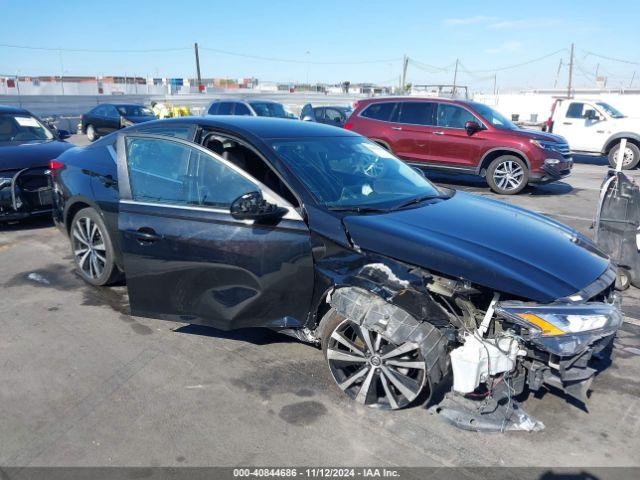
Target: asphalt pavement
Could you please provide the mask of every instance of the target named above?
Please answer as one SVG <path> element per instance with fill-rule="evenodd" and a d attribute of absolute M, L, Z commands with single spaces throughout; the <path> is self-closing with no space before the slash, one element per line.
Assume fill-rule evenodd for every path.
<path fill-rule="evenodd" d="M 46 220 L 39 220 L 0 228 L 0 412 L 0 465 L 9 466 L 248 466 L 320 465 L 457 466 L 574 466 L 583 469 L 594 466 L 640 466 L 640 321 L 640 294 L 634 288 L 625 292 L 624 307 L 629 319 L 616 338 L 612 365 L 596 377 L 586 410 L 561 396 L 548 392 L 527 398 L 523 408 L 547 425 L 543 432 L 533 433 L 480 434 L 458 430 L 440 421 L 421 408 L 388 413 L 362 407 L 346 399 L 334 386 L 319 350 L 270 331 L 258 329 L 230 332 L 129 316 L 126 287 L 93 288 L 74 275 L 67 239 Z M 475 178 L 429 175 L 434 181 L 495 198 L 547 214 L 591 236 L 590 226 L 607 160 L 579 157 L 572 176 L 556 184 L 532 188 L 515 197 L 497 197 L 489 192 L 485 183 Z"/>

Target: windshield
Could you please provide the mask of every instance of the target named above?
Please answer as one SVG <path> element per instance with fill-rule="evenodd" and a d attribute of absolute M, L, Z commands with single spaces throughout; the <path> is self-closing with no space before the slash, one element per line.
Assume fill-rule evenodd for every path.
<path fill-rule="evenodd" d="M 289 118 L 282 104 L 277 103 L 263 102 L 251 102 L 250 105 L 255 111 L 258 116 L 266 117 Z"/>
<path fill-rule="evenodd" d="M 625 116 L 615 108 L 612 106 L 606 103 L 602 102 L 597 102 L 596 105 L 597 105 L 605 111 L 610 117 L 615 118 L 624 118 Z"/>
<path fill-rule="evenodd" d="M 366 139 L 358 137 L 321 137 L 323 138 L 278 140 L 272 142 L 272 147 L 297 176 L 314 195 L 319 203 L 329 208 L 389 208 L 396 207 L 412 200 L 430 196 L 442 195 L 428 180 L 382 147 Z"/>
<path fill-rule="evenodd" d="M 154 116 L 153 112 L 148 108 L 140 106 L 131 105 L 127 106 L 118 106 L 117 109 L 120 114 L 124 116 L 129 116 L 133 117 L 142 116 Z"/>
<path fill-rule="evenodd" d="M 31 141 L 52 140 L 54 136 L 39 120 L 32 116 L 21 114 L 0 114 L 0 142 L 20 142 Z"/>
<path fill-rule="evenodd" d="M 495 128 L 509 130 L 518 130 L 519 127 L 495 110 L 485 104 L 474 102 L 469 102 L 468 105 L 472 107 L 484 120 L 492 124 Z"/>

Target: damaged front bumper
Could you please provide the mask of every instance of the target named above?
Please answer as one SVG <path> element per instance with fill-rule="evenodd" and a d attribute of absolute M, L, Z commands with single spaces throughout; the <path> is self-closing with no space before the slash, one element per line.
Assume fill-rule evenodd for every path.
<path fill-rule="evenodd" d="M 34 215 L 42 215 L 51 213 L 52 203 L 52 189 L 50 184 L 47 170 L 43 168 L 27 168 L 14 172 L 0 172 L 0 221 L 18 221 Z"/>

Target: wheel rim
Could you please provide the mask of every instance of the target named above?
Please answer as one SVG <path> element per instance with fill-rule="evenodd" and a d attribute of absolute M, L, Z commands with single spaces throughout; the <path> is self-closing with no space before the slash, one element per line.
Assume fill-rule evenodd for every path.
<path fill-rule="evenodd" d="M 625 147 L 623 158 L 623 165 L 628 165 L 632 163 L 634 159 L 634 153 L 632 149 L 628 147 Z M 618 154 L 619 156 L 619 151 Z"/>
<path fill-rule="evenodd" d="M 89 139 L 89 140 L 93 140 L 95 137 L 95 132 L 92 126 L 89 126 L 87 129 L 87 135 Z"/>
<path fill-rule="evenodd" d="M 520 187 L 523 181 L 524 175 L 524 170 L 516 161 L 508 160 L 500 163 L 494 170 L 493 176 L 495 184 L 501 189 L 507 191 L 511 191 Z"/>
<path fill-rule="evenodd" d="M 95 279 L 100 278 L 104 272 L 107 261 L 106 247 L 102 233 L 96 222 L 92 221 L 89 217 L 81 217 L 74 224 L 72 239 L 73 239 L 73 252 L 76 263 L 80 269 L 88 278 Z"/>
<path fill-rule="evenodd" d="M 328 342 L 326 354 L 329 366 L 334 379 L 340 388 L 353 399 L 364 405 L 385 409 L 396 409 L 405 407 L 418 397 L 426 383 L 426 366 L 419 347 L 410 341 L 399 345 L 390 342 L 381 335 L 346 319 L 334 330 Z"/>

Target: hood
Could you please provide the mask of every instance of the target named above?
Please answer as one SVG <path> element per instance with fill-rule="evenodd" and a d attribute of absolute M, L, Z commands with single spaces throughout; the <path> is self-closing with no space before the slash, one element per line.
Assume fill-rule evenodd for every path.
<path fill-rule="evenodd" d="M 527 139 L 532 139 L 536 140 L 553 142 L 562 143 L 567 143 L 567 140 L 563 137 L 559 135 L 546 132 L 543 132 L 538 130 L 521 129 L 511 131 L 518 136 Z"/>
<path fill-rule="evenodd" d="M 137 124 L 137 123 L 141 123 L 158 119 L 154 116 L 121 116 L 125 119 Z"/>
<path fill-rule="evenodd" d="M 595 281 L 609 267 L 609 260 L 591 241 L 577 232 L 557 222 L 532 212 L 465 192 L 457 192 L 452 198 L 412 209 L 407 209 L 380 215 L 346 216 L 343 221 L 354 243 L 363 249 L 437 272 L 465 279 L 480 285 L 538 302 L 545 303 L 573 294 Z"/>
<path fill-rule="evenodd" d="M 622 118 L 612 119 L 609 121 L 615 125 L 614 129 L 620 131 L 622 130 L 637 134 L 640 134 L 640 118 L 628 117 L 624 117 Z"/>
<path fill-rule="evenodd" d="M 44 167 L 48 167 L 50 160 L 57 158 L 60 154 L 74 146 L 67 142 L 56 140 L 36 142 L 0 142 L 0 171 L 5 170 L 18 170 L 23 168 Z"/>

